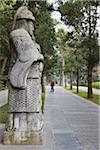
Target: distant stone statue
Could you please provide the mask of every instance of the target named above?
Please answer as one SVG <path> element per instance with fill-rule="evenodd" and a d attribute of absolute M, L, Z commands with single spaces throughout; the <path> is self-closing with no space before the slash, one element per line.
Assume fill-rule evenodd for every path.
<path fill-rule="evenodd" d="M 40 144 L 41 142 L 42 135 L 41 134 L 43 126 L 43 117 L 41 111 L 41 78 L 43 67 L 43 56 L 41 53 L 40 46 L 36 43 L 35 38 L 33 33 L 34 31 L 34 23 L 35 19 L 31 11 L 30 12 L 26 6 L 21 6 L 17 11 L 14 22 L 13 29 L 13 30 L 10 35 L 11 58 L 9 73 L 9 99 L 8 97 L 9 103 L 9 111 L 10 115 L 9 120 L 9 131 L 5 132 L 4 137 L 4 143 L 7 144 Z"/>

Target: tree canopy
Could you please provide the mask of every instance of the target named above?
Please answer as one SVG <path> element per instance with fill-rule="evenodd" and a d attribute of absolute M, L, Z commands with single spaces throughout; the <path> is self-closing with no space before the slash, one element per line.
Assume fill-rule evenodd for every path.
<path fill-rule="evenodd" d="M 40 44 L 42 52 L 44 56 L 44 63 L 45 67 L 44 68 L 44 72 L 45 74 L 49 74 L 50 71 L 52 66 L 51 64 L 54 63 L 55 52 L 54 49 L 55 36 L 54 23 L 52 18 L 51 17 L 51 6 L 45 1 L 29 1 L 28 4 L 29 9 L 33 12 L 33 16 L 34 15 L 36 20 L 35 25 L 35 31 L 36 41 Z M 0 68 L 2 71 L 2 73 L 3 75 L 8 74 L 8 69 L 10 56 L 9 39 L 9 34 L 11 31 L 15 13 L 16 13 L 16 10 L 22 5 L 23 1 L 12 0 L 6 1 L 0 0 L 0 57 L 0 64 L 1 64 Z M 5 61 L 5 58 L 7 58 L 7 61 Z M 3 69 L 2 67 L 3 65 Z"/>
<path fill-rule="evenodd" d="M 86 64 L 88 72 L 88 97 L 92 97 L 92 75 L 93 67 L 98 64 L 99 58 L 99 54 L 98 37 L 98 32 L 96 28 L 97 24 L 98 15 L 97 11 L 99 6 L 99 1 L 95 0 L 90 1 L 88 0 L 78 0 L 64 1 L 60 0 L 59 3 L 58 11 L 61 13 L 61 18 L 67 26 L 73 26 L 74 28 L 74 32 L 78 33 L 79 34 L 81 38 L 80 37 L 81 43 L 81 47 L 82 51 L 81 52 L 83 55 L 84 61 L 85 59 L 87 63 Z M 80 45 L 79 42 L 78 45 Z M 74 45 L 75 47 L 75 44 Z"/>

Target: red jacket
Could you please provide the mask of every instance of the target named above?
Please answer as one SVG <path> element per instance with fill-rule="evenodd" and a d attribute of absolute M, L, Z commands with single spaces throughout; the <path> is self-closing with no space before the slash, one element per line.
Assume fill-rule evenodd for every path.
<path fill-rule="evenodd" d="M 51 83 L 51 86 L 54 86 L 55 84 L 55 82 L 53 80 Z"/>

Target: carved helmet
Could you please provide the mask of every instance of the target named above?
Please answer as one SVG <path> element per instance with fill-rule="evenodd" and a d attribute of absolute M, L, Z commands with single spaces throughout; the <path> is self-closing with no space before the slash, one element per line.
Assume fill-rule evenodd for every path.
<path fill-rule="evenodd" d="M 28 10 L 27 6 L 21 6 L 17 11 L 15 18 L 17 20 L 21 19 L 25 19 L 35 21 L 35 18 L 30 10 Z"/>

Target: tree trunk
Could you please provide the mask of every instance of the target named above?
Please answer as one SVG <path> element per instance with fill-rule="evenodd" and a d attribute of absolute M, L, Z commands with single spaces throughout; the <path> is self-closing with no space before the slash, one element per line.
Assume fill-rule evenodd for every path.
<path fill-rule="evenodd" d="M 44 72 L 43 70 L 41 81 L 42 88 L 42 92 L 45 93 L 45 85 L 44 76 Z"/>
<path fill-rule="evenodd" d="M 62 66 L 60 74 L 60 86 L 64 86 L 64 66 L 65 62 L 64 64 L 64 59 L 62 59 Z"/>
<path fill-rule="evenodd" d="M 59 85 L 61 86 L 62 78 L 62 71 L 60 70 L 59 74 L 60 72 L 60 81 Z"/>
<path fill-rule="evenodd" d="M 92 85 L 92 68 L 90 59 L 92 58 L 90 58 L 91 54 L 91 48 L 89 48 L 89 55 L 90 55 L 88 59 L 88 93 L 87 97 L 90 98 L 94 97 L 93 96 Z M 91 17 L 91 7 L 89 7 L 89 38 L 91 39 L 92 26 Z"/>
<path fill-rule="evenodd" d="M 72 73 L 70 71 L 70 88 L 72 91 Z"/>
<path fill-rule="evenodd" d="M 79 93 L 79 71 L 77 67 L 77 93 Z"/>
<path fill-rule="evenodd" d="M 87 94 L 88 98 L 92 98 L 93 96 L 92 83 L 92 69 L 89 65 L 88 70 L 88 96 Z"/>
<path fill-rule="evenodd" d="M 62 69 L 62 75 L 61 86 L 64 86 L 64 71 Z"/>
<path fill-rule="evenodd" d="M 67 86 L 67 82 L 66 84 L 67 80 L 67 75 L 65 73 L 65 89 Z"/>
<path fill-rule="evenodd" d="M 64 86 L 64 70 L 65 62 L 63 58 L 62 61 L 62 84 L 61 82 L 62 86 Z"/>

